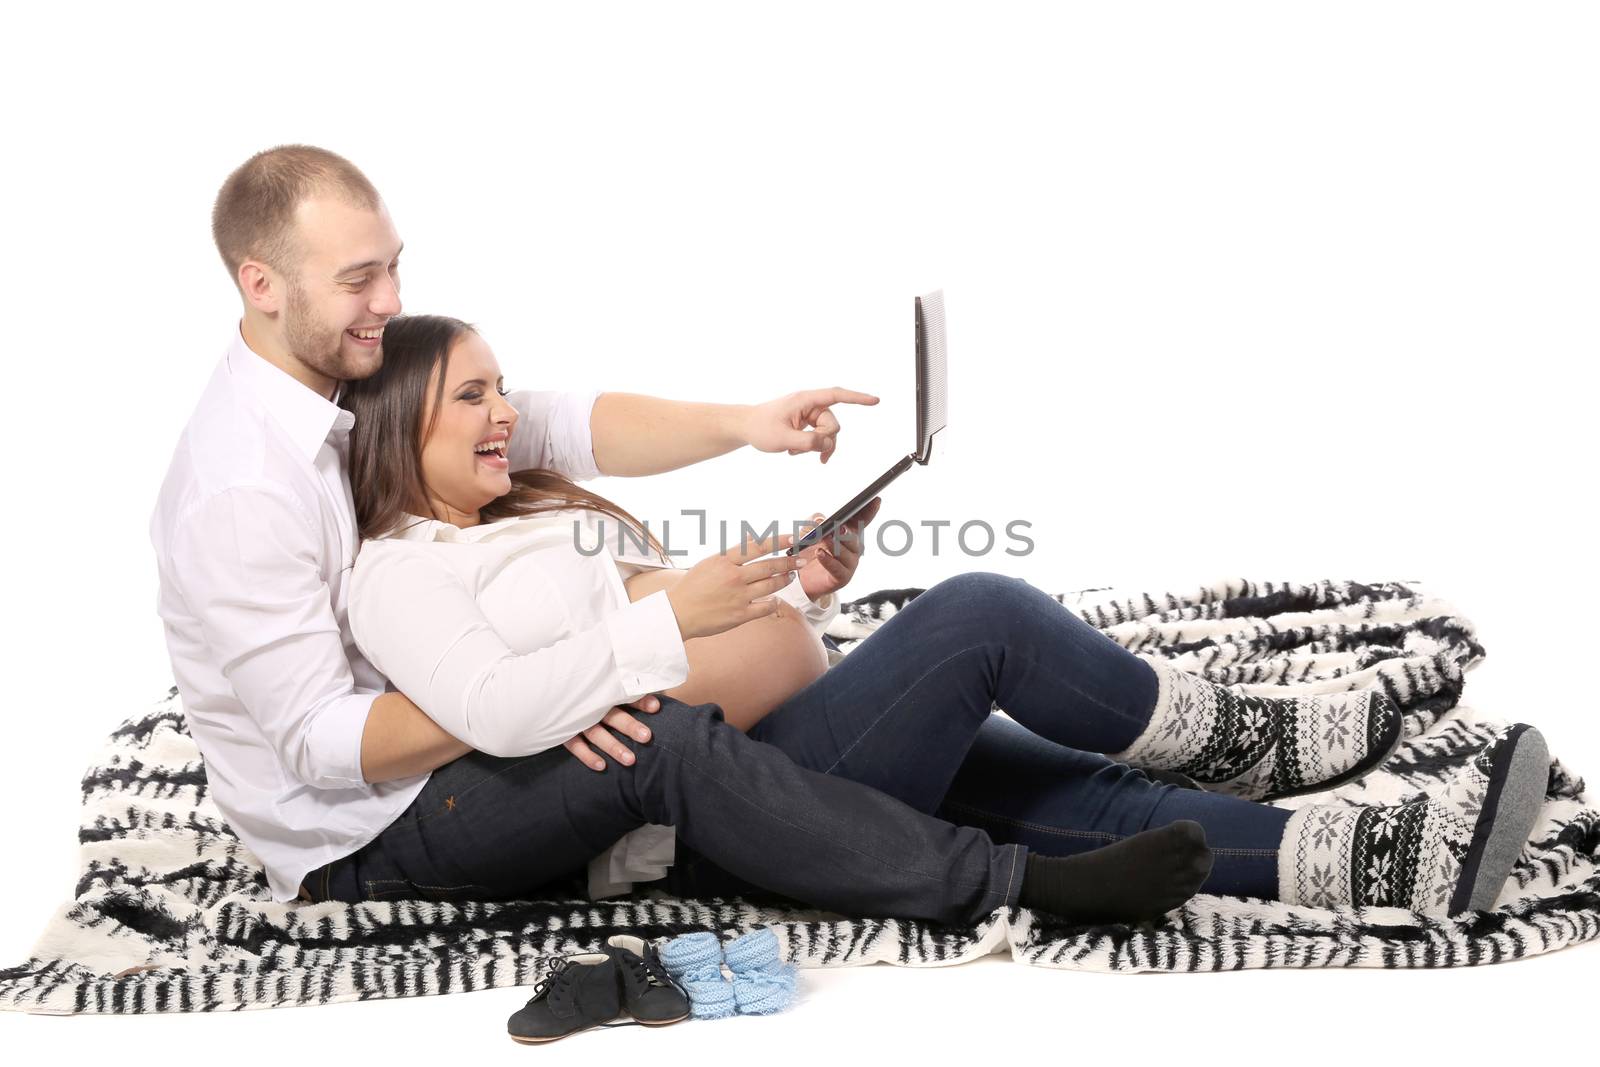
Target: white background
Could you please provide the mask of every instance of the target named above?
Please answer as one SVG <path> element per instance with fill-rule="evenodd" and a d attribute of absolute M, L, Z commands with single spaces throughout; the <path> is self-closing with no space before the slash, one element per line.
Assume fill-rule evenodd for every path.
<path fill-rule="evenodd" d="M 1597 569 L 1591 554 L 1597 269 L 1596 20 L 1588 4 L 576 5 L 525 11 L 457 4 L 93 6 L 7 17 L 3 288 L 10 376 L 2 433 L 7 506 L 9 714 L 0 967 L 20 961 L 75 881 L 79 777 L 109 732 L 168 687 L 146 523 L 175 439 L 238 318 L 239 300 L 209 239 L 209 205 L 224 176 L 253 152 L 285 141 L 324 145 L 354 160 L 382 191 L 404 242 L 404 306 L 479 323 L 513 386 L 608 389 L 695 400 L 755 403 L 801 387 L 840 385 L 882 395 L 878 408 L 840 408 L 840 450 L 830 463 L 746 450 L 654 479 L 602 479 L 592 487 L 652 521 L 692 506 L 734 523 L 830 511 L 910 446 L 910 297 L 942 286 L 947 298 L 953 399 L 930 466 L 911 470 L 887 493 L 881 518 L 1031 521 L 1033 556 L 869 552 L 849 593 L 932 582 L 978 567 L 1018 575 L 1051 592 L 1105 585 L 1187 590 L 1221 579 L 1421 578 L 1476 622 L 1489 659 L 1470 678 L 1466 703 L 1540 728 L 1569 767 L 1600 775 L 1591 631 Z M 1585 946 L 1544 959 L 1472 972 L 1099 977 L 987 961 L 945 970 L 804 971 L 807 1001 L 782 1017 L 591 1034 L 534 1054 L 506 1040 L 502 1025 L 531 989 L 200 1019 L 0 1019 L 0 1046 L 231 1061 L 439 1062 L 491 1055 L 817 1058 L 862 1050 L 880 1056 L 1069 1057 L 1154 1050 L 1192 1060 L 1341 1058 L 1423 1047 L 1432 1058 L 1537 1027 L 1562 1055 L 1600 950 Z"/>

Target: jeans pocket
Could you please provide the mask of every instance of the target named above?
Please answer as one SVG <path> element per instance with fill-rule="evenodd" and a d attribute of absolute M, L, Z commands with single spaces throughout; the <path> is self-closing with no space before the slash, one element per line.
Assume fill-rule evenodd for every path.
<path fill-rule="evenodd" d="M 314 869 L 303 876 L 296 899 L 301 902 L 322 903 L 332 898 L 331 889 L 331 875 L 334 868 L 342 861 L 338 859 L 328 862 Z"/>

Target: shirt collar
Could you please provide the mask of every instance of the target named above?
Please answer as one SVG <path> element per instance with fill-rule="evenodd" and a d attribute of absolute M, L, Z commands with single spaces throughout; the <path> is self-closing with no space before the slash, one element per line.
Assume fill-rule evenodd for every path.
<path fill-rule="evenodd" d="M 325 398 L 255 352 L 244 341 L 240 327 L 236 326 L 226 359 L 228 369 L 237 382 L 243 382 L 308 461 L 313 462 L 322 444 L 332 436 L 337 439 L 347 436 L 355 421 L 354 414 Z"/>
<path fill-rule="evenodd" d="M 417 516 L 409 513 L 403 516 L 397 529 L 385 537 L 391 539 L 424 542 L 438 541 L 460 543 L 476 542 L 519 521 L 518 516 L 463 528 L 439 520 Z"/>
<path fill-rule="evenodd" d="M 529 532 L 537 528 L 556 527 L 570 530 L 576 512 L 572 508 L 523 516 L 514 516 L 465 528 L 441 521 L 408 513 L 403 516 L 395 530 L 382 536 L 384 540 L 402 540 L 416 542 L 474 543 L 509 530 Z"/>

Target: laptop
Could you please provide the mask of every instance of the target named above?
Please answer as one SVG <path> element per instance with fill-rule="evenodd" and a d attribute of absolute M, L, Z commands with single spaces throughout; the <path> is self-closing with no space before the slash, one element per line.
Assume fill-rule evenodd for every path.
<path fill-rule="evenodd" d="M 945 317 L 942 289 L 914 298 L 916 419 L 915 450 L 900 459 L 862 492 L 791 546 L 786 554 L 793 555 L 831 536 L 878 495 L 880 491 L 915 463 L 925 465 L 929 462 L 933 437 L 947 422 L 947 390 Z"/>

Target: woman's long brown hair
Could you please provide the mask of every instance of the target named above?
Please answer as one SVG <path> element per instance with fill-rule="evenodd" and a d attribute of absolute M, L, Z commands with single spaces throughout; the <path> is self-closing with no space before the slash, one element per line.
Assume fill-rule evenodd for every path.
<path fill-rule="evenodd" d="M 390 318 L 382 339 L 383 359 L 380 371 L 365 379 L 345 382 L 338 403 L 356 417 L 350 436 L 350 474 L 359 534 L 364 539 L 390 534 L 411 514 L 433 514 L 421 466 L 423 446 L 434 425 L 422 426 L 427 383 L 435 365 L 440 369 L 432 408 L 435 421 L 442 405 L 451 349 L 468 331 L 477 332 L 473 325 L 448 316 L 416 315 Z M 531 469 L 511 473 L 512 489 L 480 509 L 481 522 L 577 507 L 599 511 L 630 525 L 669 563 L 665 550 L 653 534 L 628 512 L 551 469 Z"/>

